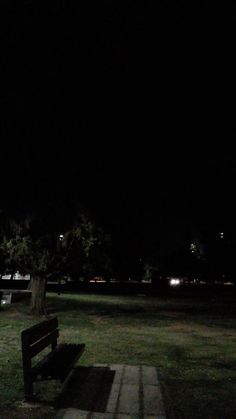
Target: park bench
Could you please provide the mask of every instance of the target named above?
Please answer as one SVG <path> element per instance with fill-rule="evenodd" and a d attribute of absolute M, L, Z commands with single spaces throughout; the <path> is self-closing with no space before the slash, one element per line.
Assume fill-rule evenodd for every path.
<path fill-rule="evenodd" d="M 25 399 L 29 400 L 33 398 L 33 383 L 37 381 L 54 379 L 64 382 L 71 371 L 75 363 L 80 357 L 84 351 L 85 347 L 85 344 L 58 344 L 57 340 L 59 336 L 58 321 L 57 317 L 44 321 L 22 331 L 21 335 L 22 349 L 23 369 L 24 385 Z M 33 358 L 50 345 L 51 349 L 50 352 L 42 357 L 35 365 L 32 365 L 32 358 Z"/>

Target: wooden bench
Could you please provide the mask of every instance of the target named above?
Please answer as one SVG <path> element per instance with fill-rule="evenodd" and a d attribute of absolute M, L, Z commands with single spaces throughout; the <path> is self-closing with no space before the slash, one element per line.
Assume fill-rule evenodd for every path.
<path fill-rule="evenodd" d="M 21 332 L 23 368 L 24 384 L 25 400 L 29 400 L 33 398 L 33 383 L 36 381 L 56 379 L 64 382 L 71 371 L 75 363 L 80 357 L 84 351 L 85 347 L 85 344 L 58 344 L 57 340 L 59 336 L 58 321 L 57 317 L 41 322 Z M 51 347 L 51 351 L 38 362 L 34 365 L 32 365 L 32 358 L 49 346 Z"/>

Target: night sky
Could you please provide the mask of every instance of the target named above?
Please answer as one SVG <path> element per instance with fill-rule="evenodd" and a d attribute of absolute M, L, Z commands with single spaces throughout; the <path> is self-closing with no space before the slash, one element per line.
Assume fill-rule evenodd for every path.
<path fill-rule="evenodd" d="M 173 6 L 170 1 L 70 2 L 61 1 L 46 5 L 28 0 L 21 6 L 12 6 L 10 2 L 3 2 L 2 25 L 4 29 L 3 46 L 1 50 L 2 70 L 1 100 L 3 105 L 1 116 L 1 195 L 0 208 L 9 211 L 44 206 L 44 202 L 51 202 L 64 208 L 65 217 L 69 216 L 68 208 L 79 203 L 88 207 L 100 223 L 121 242 L 125 240 L 127 247 L 133 246 L 145 253 L 146 243 L 155 246 L 155 237 L 162 231 L 171 241 L 171 233 L 191 227 L 235 230 L 235 101 L 233 61 L 235 54 L 235 9 L 224 2 L 199 1 L 195 2 L 176 1 Z"/>

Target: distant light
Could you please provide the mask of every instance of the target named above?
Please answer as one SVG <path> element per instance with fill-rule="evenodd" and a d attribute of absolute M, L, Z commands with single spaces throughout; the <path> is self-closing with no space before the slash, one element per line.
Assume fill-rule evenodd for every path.
<path fill-rule="evenodd" d="M 180 285 L 180 279 L 171 279 L 170 281 L 170 285 L 173 286 L 174 286 Z"/>
<path fill-rule="evenodd" d="M 2 304 L 6 304 L 6 300 L 5 302 L 3 299 Z"/>
<path fill-rule="evenodd" d="M 65 235 L 60 234 L 59 237 L 60 240 L 63 240 L 64 236 Z"/>
<path fill-rule="evenodd" d="M 195 253 L 197 249 L 196 248 L 196 244 L 195 243 L 191 243 L 190 245 L 190 249 L 191 253 Z"/>
<path fill-rule="evenodd" d="M 220 238 L 224 239 L 222 238 L 224 238 L 224 233 L 222 232 L 219 233 Z"/>

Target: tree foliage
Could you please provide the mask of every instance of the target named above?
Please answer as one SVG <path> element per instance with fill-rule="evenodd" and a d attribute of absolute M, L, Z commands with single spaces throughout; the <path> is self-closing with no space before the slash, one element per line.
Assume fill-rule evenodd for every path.
<path fill-rule="evenodd" d="M 13 266 L 22 273 L 26 273 L 30 274 L 33 281 L 37 281 L 38 287 L 32 289 L 32 300 L 39 304 L 39 298 L 44 299 L 46 282 L 52 278 L 58 278 L 62 275 L 78 272 L 79 268 L 83 266 L 88 259 L 92 248 L 99 244 L 99 240 L 96 227 L 91 221 L 86 213 L 81 211 L 70 225 L 68 224 L 66 232 L 59 230 L 56 224 L 45 222 L 50 221 L 38 214 L 9 220 L 3 227 L 3 236 L 1 246 L 1 251 L 5 258 L 5 262 L 8 267 Z M 32 311 L 44 311 L 44 304 L 42 300 L 40 304 L 41 309 L 32 307 Z M 41 287 L 45 288 L 42 290 L 38 289 Z M 37 293 L 42 297 L 37 297 Z"/>

